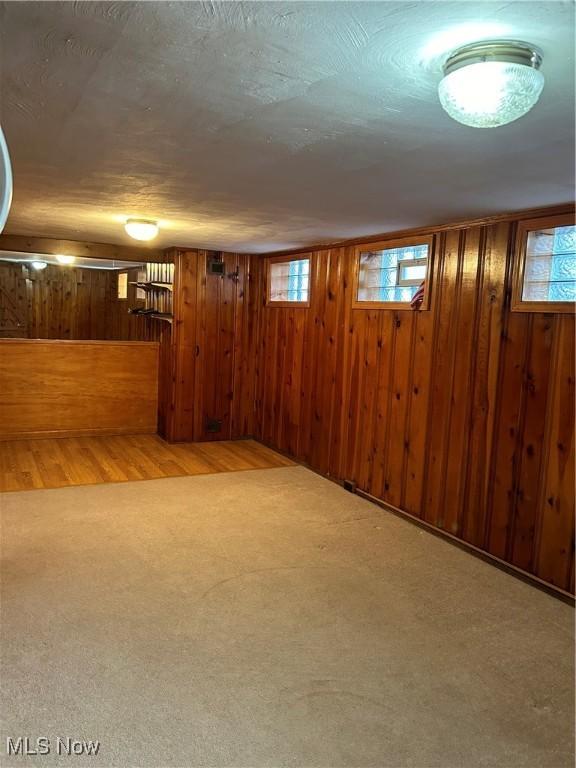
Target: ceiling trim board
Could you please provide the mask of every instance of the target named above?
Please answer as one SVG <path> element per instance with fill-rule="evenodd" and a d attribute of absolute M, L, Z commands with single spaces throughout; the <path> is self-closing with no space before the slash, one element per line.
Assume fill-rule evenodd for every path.
<path fill-rule="evenodd" d="M 161 249 L 142 248 L 122 245 L 49 238 L 7 234 L 0 234 L 0 250 L 13 251 L 28 253 L 62 254 L 85 258 L 142 262 L 143 261 L 154 262 L 168 260 L 165 251 Z"/>

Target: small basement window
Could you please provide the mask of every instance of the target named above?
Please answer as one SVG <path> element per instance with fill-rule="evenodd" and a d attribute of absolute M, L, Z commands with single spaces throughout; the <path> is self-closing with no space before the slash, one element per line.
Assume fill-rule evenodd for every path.
<path fill-rule="evenodd" d="M 523 221 L 519 225 L 515 261 L 512 309 L 516 311 L 573 312 L 576 299 L 576 228 L 573 215 Z"/>
<path fill-rule="evenodd" d="M 354 307 L 359 308 L 368 308 L 375 305 L 389 308 L 411 309 L 410 304 L 421 284 L 425 282 L 425 294 L 421 308 L 426 309 L 428 305 L 428 288 L 426 281 L 428 276 L 431 250 L 431 237 L 416 241 L 402 240 L 385 242 L 359 248 L 357 252 L 357 275 Z"/>
<path fill-rule="evenodd" d="M 120 301 L 128 298 L 128 272 L 118 272 L 117 293 L 117 297 Z"/>
<path fill-rule="evenodd" d="M 297 257 L 290 259 L 283 257 L 276 258 L 272 257 L 267 260 L 267 305 L 290 305 L 298 304 L 308 306 L 309 302 L 309 291 L 310 259 L 306 257 Z"/>

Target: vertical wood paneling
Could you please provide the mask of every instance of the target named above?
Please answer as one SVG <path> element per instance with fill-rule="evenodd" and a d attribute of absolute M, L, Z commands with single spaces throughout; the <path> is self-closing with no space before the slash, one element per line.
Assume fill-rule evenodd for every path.
<path fill-rule="evenodd" d="M 198 253 L 194 251 L 178 251 L 174 253 L 175 264 L 173 322 L 170 352 L 168 356 L 169 370 L 167 377 L 170 383 L 168 391 L 169 397 L 165 407 L 166 415 L 166 428 L 162 434 L 168 438 L 175 441 L 190 439 L 194 431 L 195 406 L 197 395 L 195 373 L 197 351 L 196 336 L 196 290 L 198 266 Z"/>
<path fill-rule="evenodd" d="M 164 375 L 168 382 L 165 425 L 162 434 L 172 441 L 193 441 L 226 440 L 251 434 L 255 428 L 255 394 L 254 385 L 257 362 L 256 350 L 259 331 L 257 325 L 259 292 L 253 280 L 258 279 L 259 263 L 252 257 L 230 253 L 219 254 L 225 268 L 224 276 L 209 273 L 208 261 L 217 254 L 204 250 L 176 250 L 171 254 L 175 261 L 174 317 L 172 342 L 167 361 L 169 372 Z M 220 422 L 219 430 L 211 431 L 210 422 Z"/>
<path fill-rule="evenodd" d="M 461 233 L 455 230 L 447 234 L 442 244 L 443 248 L 436 261 L 438 289 L 435 306 L 431 308 L 434 313 L 434 335 L 432 343 L 431 398 L 428 422 L 428 436 L 426 453 L 422 458 L 427 464 L 425 495 L 422 517 L 428 522 L 443 528 L 444 514 L 444 498 L 446 459 L 450 437 L 449 431 L 452 377 L 455 342 L 455 315 L 457 306 L 455 289 L 459 266 Z"/>
<path fill-rule="evenodd" d="M 503 310 L 506 294 L 506 268 L 510 230 L 510 225 L 505 223 L 483 228 L 479 246 L 478 295 L 474 336 L 474 350 L 470 430 L 467 461 L 466 501 L 463 518 L 462 537 L 476 546 L 483 547 L 485 539 L 485 527 L 488 508 L 491 459 L 493 447 L 494 419 L 498 392 L 498 372 L 503 323 Z"/>
<path fill-rule="evenodd" d="M 407 407 L 408 403 L 412 356 L 412 329 L 415 315 L 411 312 L 398 311 L 392 314 L 392 326 L 394 334 L 393 353 L 390 382 L 387 438 L 388 444 L 396 446 L 396 450 L 388 450 L 386 454 L 384 497 L 392 506 L 402 507 L 407 448 L 406 437 Z"/>
<path fill-rule="evenodd" d="M 496 416 L 495 450 L 493 456 L 492 489 L 486 546 L 489 552 L 500 558 L 505 559 L 510 549 L 518 480 L 518 473 L 521 449 L 521 420 L 524 386 L 525 364 L 529 340 L 529 316 L 518 313 L 509 313 L 503 333 L 501 357 L 501 376 L 499 386 L 499 398 Z"/>
<path fill-rule="evenodd" d="M 342 248 L 331 250 L 331 269 L 336 272 L 337 280 L 333 287 L 338 305 L 338 322 L 336 327 L 330 330 L 336 350 L 334 381 L 334 401 L 330 443 L 330 474 L 337 479 L 344 476 L 348 446 L 350 399 L 349 357 L 350 353 L 351 313 L 352 298 L 351 294 L 352 276 L 350 268 L 353 261 L 353 248 Z"/>
<path fill-rule="evenodd" d="M 423 499 L 425 474 L 425 457 L 428 434 L 428 416 L 432 411 L 430 404 L 431 390 L 430 385 L 433 347 L 433 315 L 430 311 L 418 313 L 415 319 L 415 331 L 412 341 L 412 378 L 410 384 L 410 400 L 408 410 L 406 439 L 408 446 L 406 461 L 404 500 L 404 510 L 421 518 L 424 505 Z M 436 286 L 433 286 L 431 302 L 435 303 Z M 375 492 L 376 497 L 381 495 Z"/>
<path fill-rule="evenodd" d="M 574 325 L 570 317 L 556 317 L 555 344 L 551 379 L 553 387 L 549 395 L 549 410 L 546 428 L 547 432 L 544 444 L 549 449 L 545 454 L 542 474 L 540 507 L 541 511 L 537 552 L 538 560 L 536 569 L 541 578 L 563 588 L 570 581 L 574 555 L 574 482 L 573 471 L 575 459 L 574 430 L 574 418 L 575 388 L 574 384 L 575 350 Z"/>
<path fill-rule="evenodd" d="M 259 345 L 259 283 L 262 261 L 259 257 L 237 255 L 238 276 L 236 302 L 236 309 L 234 317 L 234 365 L 232 389 L 231 418 L 231 439 L 256 434 L 256 399 L 255 384 L 259 359 L 257 352 Z"/>
<path fill-rule="evenodd" d="M 551 381 L 551 355 L 554 327 L 554 319 L 552 315 L 538 315 L 530 317 L 530 342 L 527 349 L 526 373 L 523 384 L 523 418 L 519 468 L 512 539 L 510 543 L 509 558 L 516 566 L 530 571 L 534 554 L 534 540 L 539 511 L 539 498 L 542 467 L 545 451 L 543 444 L 545 432 L 548 392 Z"/>
<path fill-rule="evenodd" d="M 390 423 L 389 414 L 391 402 L 391 380 L 393 364 L 395 323 L 394 314 L 380 315 L 379 336 L 378 340 L 379 350 L 378 370 L 376 376 L 376 396 L 374 430 L 372 438 L 372 448 L 373 454 L 371 471 L 370 492 L 379 497 L 383 497 L 385 484 L 389 425 Z"/>
<path fill-rule="evenodd" d="M 474 337 L 477 302 L 478 268 L 479 264 L 478 257 L 482 232 L 480 227 L 460 232 L 458 265 L 454 290 L 456 298 L 452 323 L 451 348 L 450 410 L 446 429 L 448 437 L 446 443 L 442 508 L 442 527 L 453 535 L 460 535 L 462 528 L 462 513 L 465 508 L 466 478 L 465 464 L 468 453 L 470 434 L 469 394 L 473 382 L 472 366 L 475 348 Z"/>
<path fill-rule="evenodd" d="M 373 417 L 377 387 L 377 374 L 381 349 L 379 341 L 380 317 L 379 312 L 367 311 L 356 311 L 356 317 L 355 332 L 359 335 L 358 358 L 357 363 L 359 367 L 356 420 L 352 428 L 356 436 L 355 445 L 354 463 L 351 475 L 361 488 L 370 488 L 375 423 Z"/>
<path fill-rule="evenodd" d="M 29 338 L 73 340 L 116 340 L 157 341 L 160 337 L 161 327 L 158 321 L 128 313 L 128 307 L 137 306 L 135 286 L 129 286 L 128 300 L 118 300 L 117 295 L 117 273 L 113 271 L 49 265 L 44 270 L 37 272 L 23 268 L 21 264 L 0 261 L 0 338 Z M 136 274 L 131 274 L 129 279 L 136 280 Z"/>
<path fill-rule="evenodd" d="M 514 313 L 509 309 L 514 221 L 437 232 L 430 310 L 419 312 L 379 309 L 352 309 L 351 287 L 354 261 L 351 246 L 311 252 L 312 286 L 309 308 L 264 307 L 262 281 L 260 287 L 255 410 L 256 436 L 272 446 L 288 452 L 324 474 L 356 482 L 360 488 L 568 591 L 574 582 L 574 316 Z"/>

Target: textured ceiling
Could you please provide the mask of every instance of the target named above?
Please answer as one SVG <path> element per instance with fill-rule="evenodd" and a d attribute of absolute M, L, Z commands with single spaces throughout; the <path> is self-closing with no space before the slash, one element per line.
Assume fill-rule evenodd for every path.
<path fill-rule="evenodd" d="M 12 154 L 15 177 L 14 203 L 5 232 L 131 244 L 120 222 L 130 214 L 160 219 L 163 229 L 154 246 L 191 245 L 259 252 L 571 200 L 574 188 L 574 5 L 570 2 L 427 2 L 186 2 L 10 2 L 2 4 L 1 119 Z M 522 120 L 499 129 L 477 130 L 455 123 L 442 111 L 435 93 L 444 58 L 458 44 L 491 37 L 524 39 L 543 48 L 546 89 L 537 107 Z"/>

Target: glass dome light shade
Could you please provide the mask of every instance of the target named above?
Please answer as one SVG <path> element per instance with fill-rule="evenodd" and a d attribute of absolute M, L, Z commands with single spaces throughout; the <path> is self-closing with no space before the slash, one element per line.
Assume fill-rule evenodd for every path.
<path fill-rule="evenodd" d="M 31 262 L 31 264 L 32 268 L 38 271 L 45 269 L 47 266 L 47 262 L 43 261 L 36 260 Z"/>
<path fill-rule="evenodd" d="M 125 225 L 125 229 L 128 235 L 135 239 L 142 241 L 147 241 L 153 239 L 158 233 L 158 226 L 156 222 L 142 219 L 128 219 Z"/>
<path fill-rule="evenodd" d="M 442 106 L 451 117 L 459 122 L 472 127 L 497 127 L 514 121 L 526 114 L 537 102 L 544 87 L 544 77 L 538 68 L 542 57 L 533 47 L 521 43 L 499 42 L 495 43 L 485 43 L 468 46 L 452 54 L 445 67 L 445 76 L 439 85 L 439 97 Z"/>

